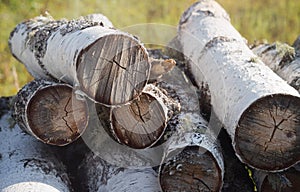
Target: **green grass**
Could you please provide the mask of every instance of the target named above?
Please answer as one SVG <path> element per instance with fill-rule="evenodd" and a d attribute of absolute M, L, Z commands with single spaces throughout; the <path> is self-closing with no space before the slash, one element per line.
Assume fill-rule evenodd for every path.
<path fill-rule="evenodd" d="M 70 19 L 83 15 L 98 12 L 102 13 L 108 17 L 118 29 L 140 23 L 161 23 L 176 26 L 183 11 L 196 0 L 183 0 L 179 1 L 163 0 L 99 0 L 67 0 L 63 1 L 59 0 L 0 0 L 0 76 L 0 96 L 14 95 L 24 84 L 32 79 L 22 64 L 15 60 L 11 55 L 8 48 L 7 41 L 10 33 L 17 24 L 22 21 L 41 14 L 47 10 L 54 18 L 58 19 L 64 17 Z M 300 4 L 295 0 L 219 0 L 218 2 L 223 5 L 230 15 L 233 24 L 250 43 L 259 40 L 265 39 L 271 42 L 276 41 L 286 42 L 291 44 L 300 33 Z"/>

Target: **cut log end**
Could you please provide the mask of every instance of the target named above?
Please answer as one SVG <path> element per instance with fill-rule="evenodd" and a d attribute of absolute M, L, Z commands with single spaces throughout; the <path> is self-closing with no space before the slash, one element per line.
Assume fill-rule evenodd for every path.
<path fill-rule="evenodd" d="M 211 153 L 200 147 L 192 146 L 186 148 L 175 157 L 169 160 L 162 165 L 160 176 L 160 181 L 162 189 L 167 192 L 172 191 L 189 191 L 193 192 L 204 191 L 202 192 L 220 191 L 222 184 L 222 179 L 221 170 L 218 165 Z"/>
<path fill-rule="evenodd" d="M 133 101 L 130 105 L 127 105 L 120 108 L 116 108 L 112 110 L 112 122 L 114 131 L 121 143 L 131 147 L 139 149 L 148 147 L 153 145 L 160 138 L 164 131 L 166 124 L 167 118 L 163 107 L 154 97 L 147 93 L 143 93 L 138 99 Z"/>
<path fill-rule="evenodd" d="M 78 138 L 84 131 L 87 126 L 88 119 L 87 114 L 87 105 L 85 100 L 78 100 L 75 95 L 72 88 L 66 85 L 59 85 L 57 86 L 50 86 L 43 89 L 39 90 L 39 92 L 32 97 L 28 104 L 26 111 L 28 119 L 28 123 L 30 128 L 34 135 L 44 142 L 48 144 L 56 145 L 60 146 L 68 144 L 72 142 Z"/>
<path fill-rule="evenodd" d="M 101 38 L 81 52 L 77 65 L 77 76 L 81 87 L 88 96 L 100 103 L 110 105 L 115 105 L 124 104 L 138 97 L 141 93 L 148 80 L 150 72 L 150 66 L 147 51 L 137 40 L 129 36 L 114 34 L 116 35 L 108 35 Z"/>
<path fill-rule="evenodd" d="M 262 98 L 255 102 L 245 111 L 240 119 L 235 138 L 237 152 L 244 161 L 250 165 L 259 169 L 268 170 L 279 170 L 284 169 L 296 163 L 300 158 L 300 102 L 299 98 L 289 95 L 284 95 L 281 94 L 277 95 L 273 95 Z"/>

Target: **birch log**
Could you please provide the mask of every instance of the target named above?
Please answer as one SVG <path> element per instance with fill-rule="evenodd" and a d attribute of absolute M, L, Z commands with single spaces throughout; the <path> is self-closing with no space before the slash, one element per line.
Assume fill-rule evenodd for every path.
<path fill-rule="evenodd" d="M 204 84 L 208 85 L 211 95 L 211 102 L 213 110 L 231 137 L 235 151 L 241 161 L 255 168 L 265 170 L 276 171 L 286 169 L 299 161 L 300 155 L 299 131 L 300 123 L 299 117 L 300 113 L 300 97 L 298 92 L 290 86 L 260 61 L 248 47 L 241 36 L 230 23 L 228 15 L 222 7 L 213 0 L 204 0 L 195 3 L 185 11 L 181 18 L 178 32 L 183 51 L 190 61 L 190 69 L 199 87 Z"/>
<path fill-rule="evenodd" d="M 165 152 L 159 171 L 160 184 L 163 191 L 221 191 L 223 182 L 224 168 L 223 160 L 219 144 L 213 134 L 209 133 L 208 124 L 200 114 L 198 98 L 196 90 L 181 70 L 175 68 L 161 79 L 160 86 L 179 100 L 181 105 L 181 112 L 168 122 L 169 129 L 173 132 L 171 137 L 167 141 Z"/>
<path fill-rule="evenodd" d="M 287 170 L 282 172 L 277 173 L 273 173 L 258 171 L 254 171 L 253 176 L 256 183 L 256 186 L 259 192 L 295 192 L 300 190 L 300 185 L 299 181 L 300 175 L 300 171 L 295 168 L 296 167 L 292 167 Z"/>
<path fill-rule="evenodd" d="M 18 126 L 12 124 L 13 121 L 11 115 L 11 110 L 0 118 L 0 144 L 0 191 L 5 192 L 22 192 L 26 191 L 37 192 L 43 191 L 52 192 L 66 192 L 73 191 L 70 185 L 70 183 L 63 164 L 58 159 L 49 146 L 42 144 L 20 130 Z M 9 105 L 7 101 L 5 105 Z M 2 110 L 3 104 L 0 110 Z M 1 97 L 0 101 L 2 101 Z"/>
<path fill-rule="evenodd" d="M 69 144 L 78 138 L 79 138 L 86 128 L 88 123 L 88 112 L 86 100 L 82 98 L 77 98 L 72 87 L 70 85 L 62 83 L 55 83 L 44 80 L 34 80 L 23 87 L 18 93 L 15 99 L 14 110 L 13 116 L 22 129 L 42 142 L 53 145 L 61 146 Z"/>
<path fill-rule="evenodd" d="M 144 89 L 142 94 L 135 100 L 128 105 L 120 106 L 122 107 L 110 108 L 104 107 L 101 105 L 97 105 L 97 112 L 99 115 L 99 119 L 106 122 L 105 127 L 110 136 L 120 143 L 136 149 L 140 149 L 150 147 L 154 145 L 160 138 L 163 134 L 168 121 L 172 116 L 175 111 L 179 110 L 179 104 L 174 101 L 170 98 L 168 98 L 165 94 L 152 84 L 148 84 Z"/>
<path fill-rule="evenodd" d="M 274 43 L 272 44 L 262 44 L 257 46 L 252 49 L 254 53 L 258 55 L 268 67 L 269 67 L 289 84 L 297 90 L 300 91 L 300 57 L 296 55 L 294 48 L 293 48 L 286 44 L 282 43 Z"/>
<path fill-rule="evenodd" d="M 294 49 L 288 45 L 283 43 L 274 43 L 272 44 L 262 44 L 257 46 L 252 49 L 264 62 L 268 66 L 275 72 L 285 80 L 292 86 L 300 92 L 300 58 L 296 54 Z M 258 171 L 254 171 L 254 176 L 258 190 L 263 192 L 284 191 L 288 192 L 293 191 L 300 191 L 300 186 L 298 180 L 300 176 L 300 171 L 293 167 L 283 172 L 277 173 L 270 173 Z M 297 39 L 293 45 L 294 47 L 297 43 Z"/>
<path fill-rule="evenodd" d="M 133 36 L 112 28 L 112 25 L 107 18 L 101 15 L 91 15 L 75 20 L 54 20 L 50 16 L 46 17 L 40 16 L 18 24 L 11 34 L 9 40 L 10 50 L 15 57 L 24 64 L 32 76 L 36 78 L 54 79 L 68 83 L 81 90 L 85 94 L 97 102 L 108 105 L 117 105 L 126 103 L 138 97 L 141 93 L 148 80 L 150 72 L 150 66 L 147 52 L 143 45 Z"/>
<path fill-rule="evenodd" d="M 94 192 L 131 192 L 135 191 L 152 192 L 161 192 L 158 182 L 156 173 L 151 167 L 137 168 L 136 169 L 125 167 L 120 167 L 110 164 L 102 159 L 98 156 L 91 153 L 83 160 L 79 170 L 81 177 L 82 187 L 81 191 Z M 120 158 L 119 156 L 116 157 Z"/>

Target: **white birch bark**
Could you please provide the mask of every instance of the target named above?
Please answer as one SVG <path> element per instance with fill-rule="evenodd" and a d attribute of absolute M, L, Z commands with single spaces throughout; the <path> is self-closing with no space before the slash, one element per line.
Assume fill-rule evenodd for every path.
<path fill-rule="evenodd" d="M 184 55 L 190 60 L 190 69 L 199 87 L 204 83 L 208 84 L 211 95 L 211 102 L 213 110 L 231 137 L 234 148 L 240 160 L 252 167 L 260 169 L 275 171 L 285 169 L 296 163 L 299 159 L 299 143 L 296 141 L 298 136 L 294 134 L 288 134 L 290 131 L 295 133 L 299 131 L 297 127 L 298 122 L 297 117 L 299 111 L 300 98 L 299 93 L 285 82 L 259 60 L 255 60 L 256 56 L 248 47 L 241 36 L 230 23 L 228 15 L 221 6 L 212 0 L 203 0 L 194 4 L 182 15 L 179 26 L 178 32 Z M 283 112 L 288 110 L 287 114 L 277 116 L 276 110 Z M 284 131 L 277 130 L 280 123 Z M 286 152 L 280 152 L 281 148 L 285 148 Z M 296 121 L 296 125 L 292 123 Z"/>
<path fill-rule="evenodd" d="M 137 97 L 141 92 L 149 77 L 150 67 L 146 50 L 142 44 L 137 39 L 131 35 L 113 28 L 111 22 L 105 17 L 101 15 L 90 15 L 79 19 L 70 21 L 62 20 L 53 20 L 50 16 L 46 17 L 40 16 L 19 24 L 16 27 L 11 33 L 9 40 L 10 49 L 13 55 L 24 64 L 32 76 L 36 78 L 54 79 L 68 83 L 79 89 L 95 101 L 108 105 L 115 105 L 127 103 Z"/>
<path fill-rule="evenodd" d="M 80 167 L 80 171 L 82 178 L 82 185 L 84 190 L 92 192 L 130 192 L 134 191 L 153 192 L 160 192 L 161 190 L 158 181 L 156 172 L 150 167 L 136 168 L 120 167 L 109 163 L 105 161 L 98 156 L 91 153 L 83 160 L 83 162 Z M 118 155 L 115 157 L 120 158 Z M 126 157 L 123 158 L 127 159 Z"/>
<path fill-rule="evenodd" d="M 20 129 L 17 125 L 12 125 L 13 119 L 12 121 L 11 112 L 7 112 L 0 120 L 0 158 L 0 191 L 7 192 L 16 192 L 31 191 L 36 192 L 40 191 L 59 192 L 66 192 L 73 191 L 70 185 L 70 183 L 63 164 L 59 161 L 51 149 L 47 146 L 39 142 L 23 132 Z"/>
<path fill-rule="evenodd" d="M 184 190 L 191 191 L 221 191 L 224 174 L 224 165 L 222 156 L 220 146 L 216 138 L 208 128 L 208 124 L 200 114 L 198 98 L 196 91 L 194 87 L 181 70 L 176 68 L 162 77 L 160 86 L 179 100 L 181 105 L 181 112 L 168 123 L 172 131 L 172 136 L 168 139 L 159 172 L 160 181 L 163 191 L 172 191 L 176 190 L 180 191 Z M 198 165 L 194 167 L 193 165 Z"/>

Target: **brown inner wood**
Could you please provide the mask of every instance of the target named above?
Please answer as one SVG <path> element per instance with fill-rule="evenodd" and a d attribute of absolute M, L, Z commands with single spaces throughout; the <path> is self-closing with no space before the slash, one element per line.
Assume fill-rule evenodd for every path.
<path fill-rule="evenodd" d="M 211 153 L 204 149 L 200 147 L 192 146 L 194 147 L 187 147 L 175 157 L 174 156 L 175 161 L 173 161 L 173 158 L 164 164 L 161 171 L 160 176 L 160 181 L 163 191 L 167 192 L 178 191 L 201 192 L 206 192 L 219 191 L 221 187 L 222 182 L 221 171 Z"/>
<path fill-rule="evenodd" d="M 82 89 L 90 97 L 101 103 L 109 105 L 124 104 L 140 95 L 149 78 L 150 66 L 148 56 L 144 49 L 138 43 L 135 39 L 122 35 L 109 35 L 101 38 L 81 52 L 77 64 L 77 76 Z"/>
<path fill-rule="evenodd" d="M 155 143 L 159 139 L 163 132 L 166 126 L 166 117 L 163 108 L 159 102 L 153 97 L 147 93 L 143 93 L 139 98 L 133 101 L 130 105 L 126 105 L 119 108 L 115 108 L 112 112 L 112 123 L 113 129 L 120 141 L 124 144 L 129 146 L 133 148 L 144 148 L 149 146 Z"/>
<path fill-rule="evenodd" d="M 297 162 L 300 158 L 300 98 L 288 95 L 273 95 L 262 98 L 254 103 L 245 111 L 240 119 L 235 137 L 237 153 L 243 157 L 246 162 L 257 168 L 268 170 L 277 170 L 285 168 Z"/>
<path fill-rule="evenodd" d="M 79 137 L 83 132 L 87 126 L 88 120 L 87 110 L 87 106 L 86 101 L 77 99 L 71 87 L 62 85 L 56 86 L 50 86 L 46 88 L 39 90 L 31 99 L 28 105 L 27 110 L 28 122 L 31 129 L 34 134 L 40 139 L 45 142 L 49 144 L 58 145 L 65 145 L 70 143 Z"/>

